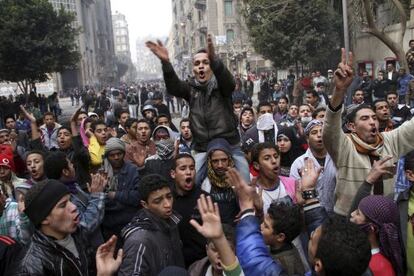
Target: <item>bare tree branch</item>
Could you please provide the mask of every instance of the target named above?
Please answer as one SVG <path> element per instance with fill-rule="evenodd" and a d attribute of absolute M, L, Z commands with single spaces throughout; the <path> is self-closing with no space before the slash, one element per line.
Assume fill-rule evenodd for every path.
<path fill-rule="evenodd" d="M 401 44 L 399 45 L 403 45 L 403 41 L 407 26 L 407 15 L 404 8 L 402 4 L 399 0 L 392 0 L 399 13 L 400 16 L 401 30 L 402 31 L 398 32 L 398 36 L 397 41 Z"/>

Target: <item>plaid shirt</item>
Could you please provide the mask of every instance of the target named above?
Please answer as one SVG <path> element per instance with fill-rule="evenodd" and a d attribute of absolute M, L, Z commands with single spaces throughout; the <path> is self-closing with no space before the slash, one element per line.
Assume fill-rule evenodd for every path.
<path fill-rule="evenodd" d="M 18 202 L 13 201 L 10 197 L 6 201 L 4 210 L 2 215 L 0 218 L 0 234 L 9 236 L 23 243 L 27 243 L 30 239 L 31 235 L 31 225 L 30 221 L 27 216 L 23 213 L 24 214 L 19 214 L 18 207 Z"/>

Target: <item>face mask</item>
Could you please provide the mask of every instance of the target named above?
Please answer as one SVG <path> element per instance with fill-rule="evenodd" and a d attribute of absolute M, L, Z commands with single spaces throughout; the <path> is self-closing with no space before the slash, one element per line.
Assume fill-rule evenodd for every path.
<path fill-rule="evenodd" d="M 269 113 L 265 113 L 267 114 L 260 115 L 257 121 L 257 129 L 260 130 L 269 130 L 273 128 L 274 128 L 274 124 L 273 115 Z"/>

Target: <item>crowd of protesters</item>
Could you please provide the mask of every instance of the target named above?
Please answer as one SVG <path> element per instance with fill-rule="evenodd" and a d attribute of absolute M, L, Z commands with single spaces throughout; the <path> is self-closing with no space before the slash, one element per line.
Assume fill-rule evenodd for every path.
<path fill-rule="evenodd" d="M 170 62 L 167 49 L 159 42 L 147 42 L 147 47 L 161 60 L 164 80 L 113 89 L 109 87 L 96 93 L 94 89 L 73 90 L 70 94 L 72 105 L 79 106 L 68 122 L 58 121 L 58 98 L 48 101 L 48 106 L 41 110 L 39 96 L 28 101 L 8 99 L 13 109 L 3 109 L 0 133 L 0 275 L 254 275 L 414 275 L 414 122 L 408 99 L 401 89 L 410 89 L 403 72 L 395 79 L 393 73 L 380 72 L 378 81 L 368 84 L 366 73 L 361 79 L 353 72 L 352 55 L 346 63 L 344 51 L 338 68 L 325 77 L 317 70 L 313 76 L 297 79 L 291 71 L 283 84 L 271 76 L 261 75 L 258 105 L 253 106 L 252 77 L 243 80 L 231 74 L 215 54 L 211 37 L 207 37 L 208 47 L 193 56 L 193 78 L 180 80 Z M 173 117 L 181 116 L 179 125 L 174 125 Z"/>

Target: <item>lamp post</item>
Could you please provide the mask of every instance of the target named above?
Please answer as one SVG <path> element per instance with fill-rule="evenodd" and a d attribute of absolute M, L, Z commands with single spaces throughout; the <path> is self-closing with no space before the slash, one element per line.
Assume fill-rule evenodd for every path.
<path fill-rule="evenodd" d="M 346 63 L 348 63 L 349 59 L 349 52 L 350 46 L 349 37 L 348 18 L 348 13 L 347 9 L 348 5 L 347 0 L 342 0 L 343 16 L 344 35 L 344 40 L 346 56 Z"/>

